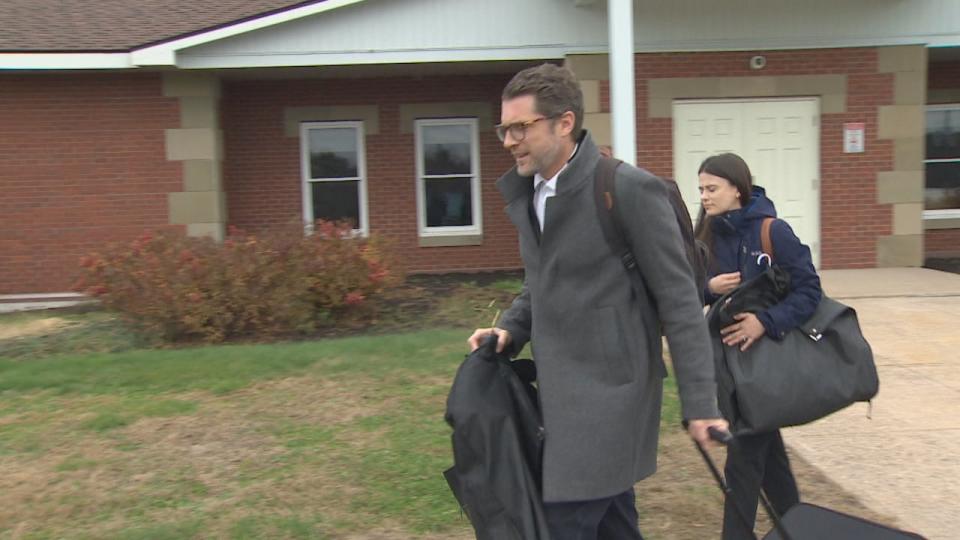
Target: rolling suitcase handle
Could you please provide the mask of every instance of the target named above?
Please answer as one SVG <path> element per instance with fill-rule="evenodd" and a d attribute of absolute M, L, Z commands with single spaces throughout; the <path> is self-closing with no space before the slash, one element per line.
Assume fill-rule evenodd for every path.
<path fill-rule="evenodd" d="M 718 485 L 726 497 L 730 496 L 732 492 L 713 460 L 706 451 L 698 442 L 693 441 L 694 445 L 706 463 Z M 783 540 L 793 540 L 783 525 L 779 515 L 773 508 L 765 493 L 761 488 L 760 493 L 760 501 L 773 523 L 775 528 Z M 708 432 L 711 439 L 725 445 L 735 444 L 735 437 L 728 431 L 710 427 Z M 734 505 L 738 515 L 745 525 L 749 524 L 749 520 L 738 506 Z M 682 424 L 687 428 L 687 421 Z"/>

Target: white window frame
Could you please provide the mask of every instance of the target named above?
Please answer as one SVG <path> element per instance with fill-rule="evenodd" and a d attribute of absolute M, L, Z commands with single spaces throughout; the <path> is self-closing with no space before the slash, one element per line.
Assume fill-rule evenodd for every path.
<path fill-rule="evenodd" d="M 960 218 L 960 209 L 946 209 L 928 210 L 924 208 L 923 215 L 923 219 L 931 221 L 945 219 L 955 220 Z M 925 111 L 956 111 L 960 114 L 960 103 L 946 104 L 930 105 L 926 106 Z M 925 154 L 923 162 L 924 164 L 924 194 L 926 189 L 926 164 L 931 163 L 960 163 L 960 157 L 956 158 L 934 159 L 927 159 Z M 926 125 L 924 125 L 924 138 L 926 138 Z"/>
<path fill-rule="evenodd" d="M 415 120 L 416 158 L 416 193 L 418 228 L 418 234 L 422 237 L 435 237 L 482 234 L 482 212 L 480 178 L 480 160 L 478 122 L 476 118 L 445 118 L 443 119 L 421 119 Z M 423 142 L 422 131 L 424 127 L 442 126 L 445 125 L 469 125 L 471 135 L 471 193 L 473 224 L 469 226 L 427 227 L 426 220 L 425 182 Z M 436 179 L 460 177 L 465 175 L 432 175 L 429 179 Z"/>
<path fill-rule="evenodd" d="M 366 237 L 369 233 L 367 185 L 364 126 L 362 121 L 335 121 L 333 122 L 304 122 L 300 124 L 301 159 L 302 209 L 305 226 L 309 232 L 315 220 L 312 204 L 312 196 L 311 183 L 359 180 L 358 194 L 359 198 L 359 220 L 358 227 L 354 229 L 354 233 Z M 355 129 L 357 140 L 357 177 L 333 179 L 312 179 L 310 172 L 310 154 L 309 131 L 319 129 L 334 129 L 336 128 L 351 128 Z"/>

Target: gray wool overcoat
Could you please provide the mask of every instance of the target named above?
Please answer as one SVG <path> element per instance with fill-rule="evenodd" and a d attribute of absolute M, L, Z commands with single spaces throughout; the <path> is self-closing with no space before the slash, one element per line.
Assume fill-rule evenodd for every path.
<path fill-rule="evenodd" d="M 616 203 L 647 292 L 637 296 L 624 267 L 604 238 L 594 203 L 593 178 L 600 153 L 588 133 L 581 140 L 579 149 L 557 181 L 557 194 L 546 201 L 544 234 L 539 235 L 531 218 L 532 178 L 518 175 L 515 168 L 499 179 L 496 185 L 507 201 L 506 211 L 518 231 L 525 272 L 524 287 L 498 325 L 512 334 L 514 355 L 529 341 L 537 367 L 545 434 L 543 462 L 543 497 L 546 502 L 589 500 L 619 494 L 655 471 L 663 379 L 667 373 L 662 359 L 661 326 L 669 344 L 678 381 L 683 416 L 687 419 L 719 418 L 711 344 L 690 265 L 684 255 L 681 236 L 662 181 L 647 172 L 624 163 L 618 168 L 616 178 Z"/>

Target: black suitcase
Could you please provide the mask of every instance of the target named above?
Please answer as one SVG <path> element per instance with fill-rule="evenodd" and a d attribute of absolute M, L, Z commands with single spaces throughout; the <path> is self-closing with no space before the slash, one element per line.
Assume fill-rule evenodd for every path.
<path fill-rule="evenodd" d="M 888 527 L 853 516 L 808 503 L 800 503 L 792 507 L 781 518 L 773 509 L 765 493 L 761 490 L 760 501 L 774 525 L 774 529 L 764 536 L 764 540 L 925 540 L 923 536 Z M 711 458 L 701 446 L 695 442 L 695 446 L 707 464 L 724 495 L 728 496 L 731 491 Z M 711 428 L 710 434 L 713 439 L 725 444 L 733 443 L 733 436 L 728 432 L 719 432 Z M 740 517 L 746 521 L 745 516 Z"/>
<path fill-rule="evenodd" d="M 923 540 L 922 536 L 884 526 L 853 516 L 808 503 L 799 503 L 787 511 L 780 519 L 780 524 L 788 533 L 791 540 L 820 539 L 896 540 L 917 539 Z M 764 540 L 785 540 L 775 528 L 764 536 Z"/>

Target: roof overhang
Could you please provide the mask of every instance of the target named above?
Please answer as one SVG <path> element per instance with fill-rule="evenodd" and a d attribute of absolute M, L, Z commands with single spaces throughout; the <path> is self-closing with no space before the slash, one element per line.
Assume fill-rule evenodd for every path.
<path fill-rule="evenodd" d="M 346 6 L 360 3 L 365 0 L 328 0 L 318 3 L 289 10 L 191 36 L 135 50 L 130 53 L 132 64 L 136 66 L 175 66 L 177 51 L 273 26 L 330 11 Z"/>
<path fill-rule="evenodd" d="M 146 46 L 128 51 L 108 52 L 0 52 L 0 70 L 71 70 L 124 69 L 146 67 L 176 67 L 178 51 L 318 14 L 365 1 L 366 0 L 328 0 L 221 27 L 192 35 Z"/>

